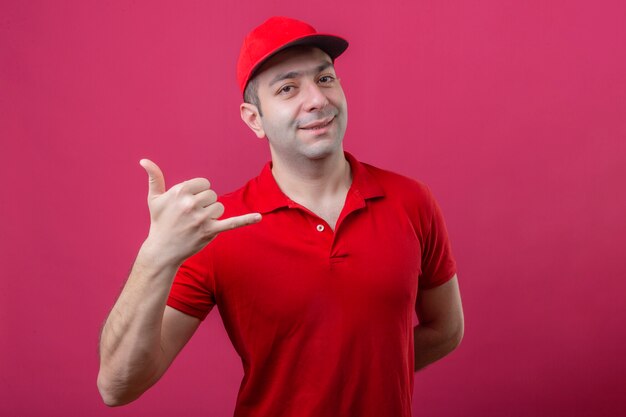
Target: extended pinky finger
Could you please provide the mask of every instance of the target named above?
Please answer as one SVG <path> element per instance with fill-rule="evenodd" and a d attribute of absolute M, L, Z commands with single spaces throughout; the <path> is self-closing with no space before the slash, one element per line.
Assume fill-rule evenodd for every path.
<path fill-rule="evenodd" d="M 262 218 L 261 214 L 257 213 L 251 213 L 249 214 L 243 215 L 215 221 L 213 228 L 217 233 L 230 230 L 254 224 L 259 222 Z"/>

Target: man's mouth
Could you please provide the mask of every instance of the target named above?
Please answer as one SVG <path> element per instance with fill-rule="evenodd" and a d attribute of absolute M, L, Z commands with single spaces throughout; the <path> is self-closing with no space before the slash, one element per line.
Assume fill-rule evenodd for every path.
<path fill-rule="evenodd" d="M 308 123 L 299 127 L 299 129 L 308 130 L 317 130 L 322 129 L 329 125 L 334 119 L 334 115 L 326 118 Z"/>

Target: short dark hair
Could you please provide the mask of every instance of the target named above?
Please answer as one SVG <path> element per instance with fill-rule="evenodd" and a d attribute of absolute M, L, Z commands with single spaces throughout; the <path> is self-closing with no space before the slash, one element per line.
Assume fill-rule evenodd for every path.
<path fill-rule="evenodd" d="M 259 112 L 259 115 L 262 116 L 262 112 L 258 95 L 258 79 L 255 75 L 254 77 L 250 79 L 244 91 L 244 102 L 252 104 L 256 106 Z"/>

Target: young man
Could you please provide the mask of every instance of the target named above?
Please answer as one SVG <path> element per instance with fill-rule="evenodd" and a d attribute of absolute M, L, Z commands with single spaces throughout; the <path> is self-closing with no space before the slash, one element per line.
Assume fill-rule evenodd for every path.
<path fill-rule="evenodd" d="M 218 305 L 229 337 L 242 360 L 245 374 L 236 404 L 235 416 L 410 416 L 414 372 L 453 351 L 463 334 L 463 317 L 455 267 L 441 211 L 428 188 L 421 183 L 362 163 L 343 151 L 342 142 L 347 122 L 347 102 L 332 63 L 349 45 L 338 36 L 319 34 L 309 24 L 277 16 L 253 30 L 245 39 L 238 64 L 238 82 L 246 100 L 239 109 L 243 120 L 259 138 L 268 138 L 272 160 L 261 173 L 239 190 L 217 199 L 207 179 L 197 178 L 166 189 L 163 174 L 152 161 L 141 161 L 149 176 L 150 229 L 126 285 L 107 320 L 101 336 L 101 365 L 97 383 L 106 405 L 121 405 L 134 400 L 159 379 L 214 305 Z M 412 312 L 416 312 L 421 323 L 413 329 Z"/>

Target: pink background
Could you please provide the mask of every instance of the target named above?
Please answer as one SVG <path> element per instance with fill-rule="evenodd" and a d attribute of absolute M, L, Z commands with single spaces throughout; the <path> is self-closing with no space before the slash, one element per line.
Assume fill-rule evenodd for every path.
<path fill-rule="evenodd" d="M 218 192 L 230 191 L 258 172 L 269 156 L 265 143 L 255 138 L 239 119 L 234 67 L 243 34 L 272 14 L 284 14 L 308 20 L 321 30 L 342 34 L 352 45 L 336 65 L 348 98 L 351 115 L 344 147 L 363 160 L 423 180 L 431 186 L 443 207 L 460 270 L 459 275 L 466 316 L 466 336 L 460 348 L 447 358 L 416 375 L 415 416 L 611 416 L 626 413 L 626 315 L 624 297 L 626 290 L 626 4 L 622 1 L 357 1 L 314 3 L 280 1 L 166 2 L 3 1 L 0 7 L 0 177 L 2 181 L 0 228 L 0 416 L 231 416 L 242 371 L 216 311 L 211 315 L 160 383 L 131 406 L 110 410 L 101 403 L 96 387 L 98 333 L 147 231 L 146 177 L 137 160 L 148 156 L 161 165 L 169 185 L 197 176 L 208 176 Z"/>

